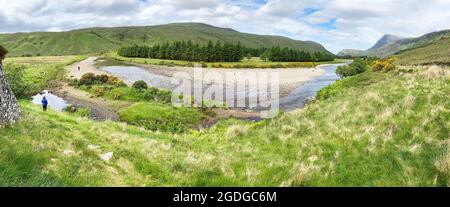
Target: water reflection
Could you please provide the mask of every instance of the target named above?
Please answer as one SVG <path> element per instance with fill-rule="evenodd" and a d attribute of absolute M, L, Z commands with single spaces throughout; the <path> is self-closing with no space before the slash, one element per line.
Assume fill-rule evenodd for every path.
<path fill-rule="evenodd" d="M 51 93 L 47 90 L 45 90 L 40 94 L 38 94 L 32 97 L 32 103 L 36 105 L 41 105 L 41 101 L 44 96 L 45 96 L 48 101 L 48 108 L 51 109 L 58 111 L 61 111 L 70 105 L 65 101 L 65 100 Z"/>

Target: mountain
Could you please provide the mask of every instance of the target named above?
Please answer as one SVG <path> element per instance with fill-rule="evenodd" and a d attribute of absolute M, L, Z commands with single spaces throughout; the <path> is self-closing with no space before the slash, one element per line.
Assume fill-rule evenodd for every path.
<path fill-rule="evenodd" d="M 395 49 L 391 49 L 390 46 L 391 45 L 400 40 L 406 39 L 405 38 L 387 34 L 380 39 L 376 42 L 374 46 L 373 46 L 367 50 L 363 51 L 364 50 L 359 50 L 345 49 L 338 53 L 338 56 L 350 56 L 354 57 L 359 56 L 387 56 L 396 52 Z"/>
<path fill-rule="evenodd" d="M 385 57 L 398 54 L 403 54 L 398 56 L 404 58 L 411 56 L 418 57 L 417 61 L 421 63 L 445 61 L 450 51 L 450 46 L 447 42 L 450 37 L 450 30 L 443 30 L 441 31 L 429 33 L 417 38 L 403 38 L 390 35 L 383 36 L 373 47 L 366 51 L 346 50 L 341 51 L 338 55 L 343 56 L 372 56 Z"/>
<path fill-rule="evenodd" d="M 191 40 L 197 43 L 206 44 L 209 40 L 235 43 L 239 42 L 248 47 L 266 47 L 279 46 L 312 52 L 329 52 L 321 45 L 311 41 L 299 41 L 280 36 L 258 35 L 238 32 L 232 29 L 222 28 L 200 23 L 176 23 L 164 25 L 105 28 L 91 28 L 60 32 L 36 32 L 28 33 L 0 34 L 0 43 L 7 48 L 12 56 L 31 55 L 69 55 L 105 52 L 117 49 L 123 45 L 138 44 L 145 44 L 152 45 L 154 44 L 174 41 Z"/>
<path fill-rule="evenodd" d="M 377 50 L 395 42 L 402 39 L 406 39 L 404 37 L 400 37 L 392 35 L 386 34 L 379 40 L 376 43 L 373 47 L 368 50 L 371 51 Z"/>
<path fill-rule="evenodd" d="M 355 57 L 360 56 L 364 56 L 362 55 L 366 52 L 362 50 L 347 49 L 345 49 L 341 51 L 336 55 L 339 56 L 343 57 L 346 56 Z"/>

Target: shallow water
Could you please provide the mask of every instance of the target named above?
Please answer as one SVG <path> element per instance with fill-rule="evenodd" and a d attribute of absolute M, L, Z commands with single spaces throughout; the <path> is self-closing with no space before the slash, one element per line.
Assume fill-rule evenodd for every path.
<path fill-rule="evenodd" d="M 58 111 L 62 111 L 71 104 L 68 103 L 63 99 L 53 94 L 49 93 L 49 91 L 47 90 L 45 90 L 41 93 L 43 94 L 38 94 L 32 97 L 32 103 L 36 105 L 41 105 L 41 101 L 44 96 L 45 96 L 48 101 L 48 108 L 51 109 Z"/>
<path fill-rule="evenodd" d="M 306 84 L 301 85 L 293 91 L 287 96 L 280 99 L 280 108 L 284 110 L 293 110 L 304 107 L 307 102 L 312 98 L 315 97 L 320 90 L 332 84 L 341 78 L 336 74 L 336 70 L 338 66 L 345 65 L 344 63 L 340 65 L 334 65 L 322 66 L 321 69 L 325 70 L 325 74 L 321 76 L 314 78 Z"/>
<path fill-rule="evenodd" d="M 171 84 L 172 77 L 169 77 L 160 75 L 147 71 L 146 70 L 136 66 L 110 66 L 101 68 L 101 69 L 110 73 L 127 82 L 133 83 L 137 81 L 141 80 L 145 81 L 148 85 L 159 88 L 167 89 L 172 90 L 178 86 Z"/>
<path fill-rule="evenodd" d="M 339 65 L 330 65 L 320 67 L 326 71 L 324 75 L 314 78 L 310 81 L 301 85 L 300 85 L 287 96 L 280 99 L 280 109 L 287 111 L 304 107 L 308 100 L 316 96 L 317 92 L 323 88 L 330 85 L 340 78 L 335 72 Z M 173 77 L 169 77 L 156 74 L 137 66 L 109 66 L 101 68 L 101 69 L 110 73 L 128 82 L 133 83 L 140 80 L 146 81 L 149 86 L 171 90 L 173 90 L 179 86 L 171 83 Z M 248 90 L 244 93 L 235 92 L 237 99 L 239 99 L 251 97 L 258 93 L 255 91 L 251 91 Z M 203 88 L 207 88 L 211 85 L 203 85 Z M 260 111 L 261 109 L 254 111 Z"/>

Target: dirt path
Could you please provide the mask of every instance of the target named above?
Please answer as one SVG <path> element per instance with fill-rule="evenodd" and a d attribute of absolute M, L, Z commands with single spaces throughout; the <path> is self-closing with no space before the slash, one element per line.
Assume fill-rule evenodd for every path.
<path fill-rule="evenodd" d="M 83 77 L 81 76 L 87 73 L 93 73 L 97 75 L 105 74 L 109 74 L 107 72 L 100 70 L 95 67 L 95 60 L 98 58 L 96 57 L 90 57 L 80 62 L 75 63 L 67 67 L 69 74 L 68 72 L 68 77 L 71 78 L 81 79 L 79 78 Z M 79 67 L 80 69 L 77 68 Z"/>

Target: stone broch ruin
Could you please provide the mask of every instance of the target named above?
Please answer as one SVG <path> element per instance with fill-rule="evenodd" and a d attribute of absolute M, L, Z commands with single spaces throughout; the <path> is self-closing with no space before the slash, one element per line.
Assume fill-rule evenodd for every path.
<path fill-rule="evenodd" d="M 0 125 L 8 124 L 10 123 L 14 123 L 18 120 L 20 119 L 20 111 L 18 103 L 16 98 L 7 80 L 2 62 L 6 55 L 7 51 L 7 50 L 0 46 Z"/>

